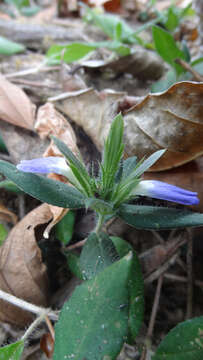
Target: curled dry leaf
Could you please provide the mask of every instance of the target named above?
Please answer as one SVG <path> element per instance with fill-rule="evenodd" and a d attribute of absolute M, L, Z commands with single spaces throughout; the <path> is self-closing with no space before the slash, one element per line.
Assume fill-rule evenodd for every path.
<path fill-rule="evenodd" d="M 125 131 L 126 156 L 130 156 L 137 155 L 139 160 L 147 156 L 160 149 L 165 148 L 168 150 L 164 155 L 150 170 L 159 171 L 176 167 L 189 161 L 196 158 L 203 153 L 203 107 L 202 103 L 203 89 L 203 83 L 187 82 L 179 82 L 174 85 L 165 92 L 148 95 L 132 108 L 124 115 Z M 119 108 L 119 100 L 123 101 L 124 95 L 113 92 L 103 95 L 91 89 L 89 90 L 72 94 L 65 99 L 57 101 L 57 106 L 79 125 L 83 127 L 84 131 L 89 135 L 100 151 L 103 146 L 104 140 L 108 133 L 110 125 Z"/>
<path fill-rule="evenodd" d="M 21 127 L 32 130 L 33 129 L 35 109 L 35 105 L 31 102 L 27 96 L 21 88 L 13 84 L 7 80 L 0 74 L 0 119 Z"/>
<path fill-rule="evenodd" d="M 111 70 L 115 75 L 126 73 L 131 74 L 135 77 L 140 79 L 155 80 L 159 79 L 164 73 L 164 63 L 157 54 L 153 52 L 143 48 L 140 46 L 134 46 L 135 53 L 129 55 L 120 57 L 117 59 L 112 61 L 106 60 L 88 60 L 81 63 L 85 68 L 89 72 L 97 70 L 103 72 L 106 70 Z"/>
<path fill-rule="evenodd" d="M 46 268 L 42 261 L 41 252 L 37 245 L 35 231 L 37 226 L 48 223 L 52 218 L 52 214 L 47 204 L 43 204 L 26 215 L 11 231 L 8 237 L 0 249 L 0 288 L 6 292 L 10 293 L 29 302 L 33 303 L 39 306 L 47 306 L 48 286 L 48 280 L 46 272 Z M 32 314 L 22 310 L 4 301 L 0 300 L 0 321 L 24 327 L 32 320 Z"/>
<path fill-rule="evenodd" d="M 111 124 L 112 120 L 117 113 L 119 108 L 119 100 L 123 100 L 125 93 L 120 93 L 112 91 L 108 91 L 101 93 L 99 93 L 93 89 L 86 89 L 88 90 L 74 92 L 67 94 L 63 99 L 56 98 L 51 100 L 56 102 L 56 107 L 60 110 L 66 114 L 75 122 L 84 129 L 87 134 L 93 141 L 99 150 L 102 150 L 105 138 L 107 137 Z"/>
<path fill-rule="evenodd" d="M 149 94 L 144 100 L 134 107 L 130 109 L 124 117 L 126 130 L 126 151 L 128 156 L 137 155 L 139 159 L 150 154 L 159 149 L 166 147 L 167 151 L 161 159 L 149 170 L 156 171 L 160 171 L 176 167 L 196 158 L 203 153 L 203 106 L 202 102 L 203 92 L 203 83 L 187 82 L 179 82 L 174 85 L 164 92 L 155 94 Z"/>
<path fill-rule="evenodd" d="M 16 224 L 17 220 L 17 216 L 12 212 L 6 208 L 3 204 L 0 204 L 0 220 L 7 221 L 5 222 L 10 222 L 14 224 Z"/>
<path fill-rule="evenodd" d="M 71 126 L 68 122 L 59 112 L 55 110 L 54 105 L 50 103 L 46 103 L 46 104 L 40 107 L 38 111 L 35 127 L 40 137 L 43 139 L 51 135 L 55 136 L 64 142 L 71 150 L 77 156 L 79 152 L 76 142 L 76 137 L 74 132 Z M 49 237 L 49 233 L 53 226 L 63 218 L 68 211 L 69 210 L 57 207 L 58 206 L 49 205 L 51 211 L 53 215 L 53 219 L 52 220 L 47 227 L 43 235 L 47 238 Z M 61 153 L 53 142 L 52 140 L 50 144 L 43 155 L 46 157 L 51 156 L 61 156 Z M 66 182 L 67 180 L 63 176 L 55 174 L 50 174 L 49 177 L 56 180 Z"/>

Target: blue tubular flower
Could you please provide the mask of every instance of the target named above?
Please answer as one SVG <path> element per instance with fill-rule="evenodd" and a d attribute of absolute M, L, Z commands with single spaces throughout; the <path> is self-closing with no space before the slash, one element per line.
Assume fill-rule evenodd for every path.
<path fill-rule="evenodd" d="M 71 169 L 68 165 L 63 157 L 46 157 L 44 158 L 38 158 L 30 160 L 23 160 L 17 165 L 17 169 L 22 171 L 24 172 L 37 173 L 46 174 L 50 173 L 54 173 L 65 176 L 70 182 L 76 186 L 76 187 L 81 188 L 81 187 L 78 181 L 74 175 Z"/>
<path fill-rule="evenodd" d="M 43 174 L 50 173 L 54 173 L 66 176 L 68 173 L 69 167 L 66 162 L 64 158 L 60 157 L 47 157 L 43 158 L 38 158 L 30 160 L 23 160 L 17 165 L 17 169 L 22 171 L 24 172 L 39 173 Z"/>
<path fill-rule="evenodd" d="M 195 205 L 199 203 L 199 200 L 196 192 L 192 192 L 160 181 L 152 180 L 144 180 L 139 183 L 133 191 L 132 195 L 136 195 L 147 196 L 154 198 L 170 201 L 186 205 Z"/>

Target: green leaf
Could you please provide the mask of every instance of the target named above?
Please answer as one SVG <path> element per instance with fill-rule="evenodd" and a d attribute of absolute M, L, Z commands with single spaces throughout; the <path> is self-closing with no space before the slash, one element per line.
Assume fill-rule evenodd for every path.
<path fill-rule="evenodd" d="M 144 283 L 141 269 L 138 257 L 130 244 L 121 238 L 117 237 L 111 237 L 111 241 L 112 240 L 118 253 L 121 258 L 127 254 L 131 251 L 133 252 L 133 257 L 132 266 L 130 274 L 128 283 L 130 296 L 129 317 L 129 326 L 131 334 L 131 339 L 133 343 L 138 334 L 143 321 L 144 313 Z"/>
<path fill-rule="evenodd" d="M 0 182 L 0 188 L 4 188 L 5 190 L 19 194 L 21 193 L 22 195 L 23 191 L 18 187 L 17 187 L 15 183 L 9 180 L 3 180 L 1 181 Z"/>
<path fill-rule="evenodd" d="M 157 230 L 190 227 L 203 226 L 203 214 L 189 211 L 185 210 L 181 210 L 173 208 L 160 207 L 123 204 L 120 207 L 117 214 L 127 223 L 139 229 L 150 229 Z"/>
<path fill-rule="evenodd" d="M 20 10 L 21 14 L 25 16 L 30 17 L 38 13 L 41 9 L 42 8 L 36 5 L 32 5 L 34 6 L 30 6 L 22 7 Z"/>
<path fill-rule="evenodd" d="M 61 182 L 57 181 L 41 176 L 33 174 L 20 171 L 13 165 L 5 161 L 0 160 L 0 172 L 17 185 L 21 189 L 25 192 L 43 202 L 47 202 L 47 203 L 61 207 L 68 208 L 80 208 L 84 207 L 85 196 L 76 189 Z"/>
<path fill-rule="evenodd" d="M 154 93 L 158 92 L 162 92 L 166 90 L 176 82 L 177 82 L 177 76 L 175 71 L 172 67 L 165 75 L 164 78 L 152 84 L 151 88 L 151 92 Z"/>
<path fill-rule="evenodd" d="M 194 318 L 178 324 L 175 328 L 170 331 L 161 343 L 158 348 L 155 354 L 152 358 L 152 360 L 203 360 L 203 316 L 200 317 Z"/>
<path fill-rule="evenodd" d="M 74 358 L 74 360 L 80 360 L 84 359 L 88 360 L 115 359 L 122 347 L 123 343 L 127 340 L 128 328 L 128 290 L 127 286 L 129 274 L 132 264 L 132 254 L 130 253 L 124 258 L 108 267 L 91 280 L 86 281 L 81 285 L 77 287 L 68 302 L 66 302 L 60 314 L 59 320 L 55 327 L 56 333 L 56 338 L 54 356 L 54 360 L 69 358 Z"/>
<path fill-rule="evenodd" d="M 153 165 L 161 156 L 165 153 L 166 149 L 162 149 L 155 152 L 140 164 L 136 169 L 133 174 L 134 177 L 139 177 Z"/>
<path fill-rule="evenodd" d="M 8 234 L 8 232 L 4 225 L 2 224 L 0 224 L 0 246 L 3 244 Z"/>
<path fill-rule="evenodd" d="M 93 46 L 95 46 L 95 50 L 97 48 L 106 48 L 113 51 L 117 52 L 119 55 L 124 56 L 129 55 L 131 52 L 130 47 L 126 45 L 124 45 L 121 41 L 115 40 L 110 41 L 109 39 L 109 41 L 105 41 L 99 42 L 89 43 Z"/>
<path fill-rule="evenodd" d="M 167 19 L 165 23 L 164 24 L 166 28 L 170 31 L 171 31 L 175 30 L 178 25 L 180 20 L 178 15 L 174 8 L 172 7 L 173 6 L 169 7 L 167 14 Z"/>
<path fill-rule="evenodd" d="M 82 280 L 83 280 L 83 276 L 80 268 L 80 260 L 79 256 L 78 256 L 75 254 L 69 253 L 67 256 L 67 260 L 70 271 L 78 278 Z"/>
<path fill-rule="evenodd" d="M 93 195 L 91 189 L 91 179 L 85 167 L 85 166 L 73 153 L 62 141 L 53 136 L 52 137 L 52 138 L 54 142 L 63 155 L 67 158 L 68 163 L 71 169 L 78 181 L 81 185 L 87 195 L 89 196 Z"/>
<path fill-rule="evenodd" d="M 88 54 L 96 49 L 96 47 L 88 44 L 82 43 L 71 43 L 73 44 L 65 45 L 60 45 L 56 44 L 51 46 L 46 55 L 49 59 L 59 62 L 63 59 L 64 62 L 69 63 L 79 60 Z M 62 54 L 63 51 L 63 56 Z"/>
<path fill-rule="evenodd" d="M 87 209 L 90 208 L 99 213 L 102 215 L 109 215 L 114 213 L 113 206 L 114 205 L 109 202 L 107 202 L 100 199 L 94 198 L 87 198 L 85 201 L 85 206 Z"/>
<path fill-rule="evenodd" d="M 131 157 L 130 157 L 123 161 L 122 168 L 122 180 L 124 180 L 133 173 L 136 168 L 137 164 L 137 157 L 135 156 Z"/>
<path fill-rule="evenodd" d="M 123 141 L 123 137 L 124 125 L 122 116 L 120 114 L 115 117 L 113 121 L 107 138 L 105 142 L 103 156 L 102 155 L 101 174 L 101 182 L 102 186 L 101 195 L 103 198 L 108 197 L 112 190 L 115 180 L 116 173 L 118 169 L 119 164 L 123 154 L 124 146 Z"/>
<path fill-rule="evenodd" d="M 73 211 L 69 211 L 62 219 L 61 221 L 56 224 L 55 228 L 56 234 L 57 239 L 61 241 L 64 245 L 67 245 L 70 241 L 72 237 L 74 228 L 75 218 L 75 212 Z"/>
<path fill-rule="evenodd" d="M 118 255 L 113 244 L 111 239 L 104 233 L 99 233 L 98 235 L 95 233 L 91 233 L 88 238 L 83 248 L 80 258 L 80 268 L 83 275 L 83 280 L 89 280 L 105 269 L 107 267 L 111 265 L 114 261 L 118 260 Z"/>
<path fill-rule="evenodd" d="M 0 133 L 0 151 L 3 152 L 8 153 L 8 151 L 4 141 Z"/>
<path fill-rule="evenodd" d="M 163 59 L 172 66 L 176 70 L 177 74 L 181 74 L 184 70 L 181 65 L 175 63 L 175 59 L 180 58 L 186 61 L 184 52 L 179 49 L 172 35 L 168 32 L 157 26 L 153 26 L 152 28 L 152 32 L 156 50 Z"/>
<path fill-rule="evenodd" d="M 3 55 L 12 55 L 17 53 L 24 52 L 26 48 L 25 47 L 24 45 L 11 41 L 1 36 L 0 37 L 0 54 Z"/>
<path fill-rule="evenodd" d="M 99 27 L 104 33 L 108 35 L 111 39 L 115 39 L 116 30 L 119 23 L 119 27 L 122 27 L 122 31 L 120 40 L 127 39 L 134 33 L 133 29 L 124 21 L 119 17 L 120 16 L 104 13 L 106 14 L 99 14 L 95 11 L 91 9 L 86 6 L 84 6 L 86 10 L 88 16 L 88 20 L 89 20 L 93 21 L 95 25 Z"/>
<path fill-rule="evenodd" d="M 0 359 L 3 360 L 20 360 L 21 358 L 22 353 L 24 348 L 24 343 L 23 339 L 12 344 L 10 344 L 6 346 L 0 348 Z"/>

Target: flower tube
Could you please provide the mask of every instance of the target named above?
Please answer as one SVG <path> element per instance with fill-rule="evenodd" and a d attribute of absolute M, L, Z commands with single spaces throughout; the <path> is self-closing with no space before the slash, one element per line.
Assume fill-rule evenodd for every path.
<path fill-rule="evenodd" d="M 63 157 L 45 157 L 43 158 L 38 158 L 30 160 L 23 160 L 17 165 L 17 169 L 22 171 L 24 172 L 37 173 L 46 174 L 50 173 L 54 173 L 65 176 L 68 180 L 78 188 L 82 188 L 81 187 L 78 181 L 74 175 L 71 169 Z"/>
<path fill-rule="evenodd" d="M 175 202 L 180 204 L 189 205 L 195 205 L 199 203 L 199 200 L 196 192 L 192 192 L 173 185 L 168 184 L 160 181 L 154 180 L 143 180 L 138 184 L 134 190 L 133 189 L 132 195 L 137 195 L 146 196 L 159 199 Z"/>

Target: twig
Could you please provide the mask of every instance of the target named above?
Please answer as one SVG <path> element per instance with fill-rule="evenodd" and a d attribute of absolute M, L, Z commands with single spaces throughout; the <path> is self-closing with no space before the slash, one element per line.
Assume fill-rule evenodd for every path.
<path fill-rule="evenodd" d="M 164 243 L 165 245 L 165 242 L 162 236 L 156 231 L 153 230 L 151 231 L 154 236 L 159 242 L 159 243 L 163 245 Z"/>
<path fill-rule="evenodd" d="M 21 340 L 25 340 L 24 341 L 29 337 L 42 321 L 44 321 L 49 312 L 49 309 L 43 309 L 43 310 L 39 316 L 35 319 L 26 331 L 22 337 Z"/>
<path fill-rule="evenodd" d="M 188 279 L 186 277 L 182 276 L 169 273 L 165 273 L 164 276 L 167 279 L 174 281 L 187 283 L 188 281 Z M 203 281 L 199 280 L 194 280 L 194 284 L 199 287 L 202 288 L 203 288 Z"/>
<path fill-rule="evenodd" d="M 187 304 L 186 315 L 186 319 L 190 319 L 192 317 L 193 307 L 193 242 L 191 230 L 187 229 L 188 237 L 187 256 L 187 270 L 188 278 L 187 297 Z"/>
<path fill-rule="evenodd" d="M 180 65 L 186 70 L 192 74 L 195 80 L 199 82 L 203 82 L 203 76 L 202 76 L 196 71 L 185 61 L 179 58 L 178 57 L 175 61 L 176 63 Z"/>
<path fill-rule="evenodd" d="M 149 283 L 160 277 L 161 274 L 167 270 L 170 265 L 170 264 L 175 262 L 178 256 L 178 254 L 177 252 L 180 247 L 181 246 L 187 242 L 187 239 L 182 239 L 182 237 L 180 237 L 173 246 L 168 253 L 168 255 L 166 261 L 156 270 L 150 273 L 147 273 L 144 277 L 144 281 L 145 283 Z"/>
<path fill-rule="evenodd" d="M 85 243 L 87 239 L 83 239 L 85 240 L 82 240 L 74 244 L 67 247 L 66 246 L 66 250 L 70 251 L 71 250 L 84 246 Z"/>
<path fill-rule="evenodd" d="M 161 290 L 163 282 L 164 274 L 163 274 L 159 277 L 154 300 L 153 306 L 152 310 L 149 324 L 146 337 L 151 340 L 153 333 L 154 326 L 158 308 L 160 298 Z"/>
<path fill-rule="evenodd" d="M 58 315 L 57 312 L 53 311 L 50 309 L 45 308 L 41 307 L 38 306 L 21 299 L 16 297 L 15 296 L 5 292 L 2 290 L 0 290 L 0 299 L 10 303 L 15 306 L 20 307 L 20 308 L 33 313 L 37 315 L 41 315 L 41 314 L 46 312 L 49 317 L 53 320 L 57 320 L 58 319 Z"/>
<path fill-rule="evenodd" d="M 24 194 L 18 194 L 18 207 L 19 219 L 22 219 L 25 215 L 25 198 Z"/>
<path fill-rule="evenodd" d="M 61 100 L 64 100 L 70 97 L 77 96 L 87 92 L 93 89 L 91 88 L 85 88 L 87 89 L 77 90 L 78 91 L 65 92 L 53 97 L 51 97 L 47 99 L 49 102 L 53 102 Z"/>
<path fill-rule="evenodd" d="M 32 81 L 21 79 L 13 79 L 12 82 L 20 84 L 27 86 L 33 87 L 48 88 L 58 90 L 62 89 L 61 88 L 60 86 L 48 84 L 41 82 Z"/>
<path fill-rule="evenodd" d="M 154 326 L 159 304 L 160 297 L 162 285 L 163 283 L 164 274 L 160 274 L 162 275 L 159 277 L 155 295 L 154 300 L 154 301 L 151 313 L 149 324 L 145 340 L 145 346 L 141 356 L 141 360 L 147 360 L 148 358 L 148 356 L 151 350 L 151 341 L 153 333 Z"/>
<path fill-rule="evenodd" d="M 171 264 L 175 263 L 175 262 L 177 258 L 178 254 L 174 254 L 171 258 L 166 261 L 162 266 L 152 273 L 145 277 L 144 278 L 144 283 L 147 284 L 151 283 L 152 282 L 158 278 L 169 268 Z"/>

